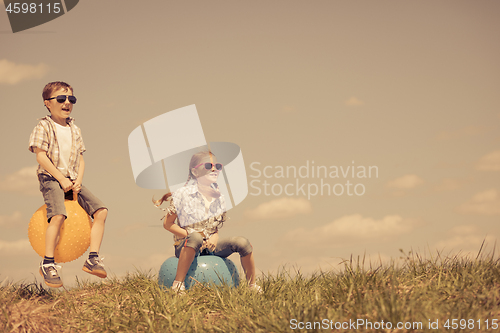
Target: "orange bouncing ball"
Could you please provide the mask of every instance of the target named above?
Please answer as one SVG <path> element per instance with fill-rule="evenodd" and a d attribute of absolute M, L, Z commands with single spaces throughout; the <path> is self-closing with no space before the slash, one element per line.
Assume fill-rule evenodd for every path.
<path fill-rule="evenodd" d="M 79 204 L 77 200 L 77 194 L 74 194 L 74 200 L 65 200 L 65 205 L 67 214 L 67 218 L 63 223 L 60 231 L 59 240 L 55 249 L 54 256 L 55 262 L 62 263 L 73 261 L 81 256 L 86 252 L 90 245 L 90 236 L 92 223 L 90 217 L 86 212 Z M 47 220 L 46 205 L 42 205 L 33 215 L 30 221 L 28 229 L 28 234 L 29 240 L 34 250 L 43 258 L 45 254 L 45 238 L 46 230 L 49 224 Z"/>

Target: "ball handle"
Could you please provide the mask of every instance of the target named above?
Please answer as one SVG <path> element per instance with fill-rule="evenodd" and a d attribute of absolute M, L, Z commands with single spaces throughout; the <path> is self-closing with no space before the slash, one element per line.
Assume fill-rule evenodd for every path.
<path fill-rule="evenodd" d="M 78 201 L 78 193 L 73 191 L 73 201 Z"/>

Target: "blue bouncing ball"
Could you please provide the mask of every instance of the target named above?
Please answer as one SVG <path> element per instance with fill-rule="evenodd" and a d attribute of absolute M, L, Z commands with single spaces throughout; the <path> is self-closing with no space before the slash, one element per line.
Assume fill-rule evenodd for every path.
<path fill-rule="evenodd" d="M 239 274 L 235 265 L 231 260 L 212 255 L 196 256 L 187 273 L 185 280 L 186 290 L 193 286 L 198 282 L 203 283 L 221 285 L 226 284 L 232 287 L 237 287 L 239 284 Z M 178 262 L 178 258 L 174 257 L 169 257 L 162 265 L 159 272 L 159 284 L 171 289 L 171 287 L 175 278 Z"/>

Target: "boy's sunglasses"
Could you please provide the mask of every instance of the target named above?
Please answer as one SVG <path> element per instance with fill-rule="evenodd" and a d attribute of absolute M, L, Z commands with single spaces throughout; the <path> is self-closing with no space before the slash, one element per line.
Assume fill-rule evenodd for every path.
<path fill-rule="evenodd" d="M 215 164 L 209 162 L 205 163 L 201 163 L 194 167 L 196 168 L 204 164 L 204 166 L 206 170 L 210 170 L 214 167 L 216 168 L 214 169 L 220 170 L 218 171 L 222 170 L 223 166 L 221 163 L 217 163 Z"/>
<path fill-rule="evenodd" d="M 63 103 L 68 99 L 71 104 L 75 104 L 77 101 L 76 97 L 72 95 L 58 95 L 58 96 L 46 99 L 48 100 L 57 99 L 55 100 L 59 103 Z"/>

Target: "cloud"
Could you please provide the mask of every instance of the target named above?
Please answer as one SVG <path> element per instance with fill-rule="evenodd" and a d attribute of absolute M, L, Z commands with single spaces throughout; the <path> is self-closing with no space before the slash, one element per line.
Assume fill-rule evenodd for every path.
<path fill-rule="evenodd" d="M 387 187 L 395 188 L 400 189 L 411 189 L 416 187 L 422 184 L 424 182 L 421 178 L 414 174 L 408 174 L 391 181 L 387 183 Z"/>
<path fill-rule="evenodd" d="M 36 172 L 38 166 L 33 166 L 29 167 L 25 167 L 11 174 L 7 175 L 4 179 L 0 180 L 0 189 L 1 191 L 21 193 L 27 195 L 39 195 L 39 185 Z"/>
<path fill-rule="evenodd" d="M 480 158 L 476 165 L 476 169 L 478 170 L 485 171 L 500 171 L 500 150 L 498 150 L 490 153 Z"/>
<path fill-rule="evenodd" d="M 5 59 L 0 59 L 0 83 L 8 84 L 13 85 L 25 80 L 35 79 L 39 79 L 43 77 L 48 71 L 48 65 L 41 63 L 35 66 L 26 64 L 17 64 L 13 62 L 9 61 Z"/>
<path fill-rule="evenodd" d="M 7 227 L 12 226 L 19 225 L 19 223 L 23 222 L 21 212 L 17 211 L 14 211 L 10 216 L 6 215 L 0 215 L 0 227 L 4 228 Z"/>
<path fill-rule="evenodd" d="M 303 214 L 307 214 L 312 212 L 312 207 L 310 201 L 304 198 L 280 198 L 259 205 L 254 209 L 245 211 L 245 214 L 247 217 L 258 220 L 271 219 L 280 219 L 289 218 L 298 215 Z"/>
<path fill-rule="evenodd" d="M 402 234 L 407 233 L 413 229 L 414 222 L 408 219 L 404 219 L 398 215 L 388 215 L 378 220 L 368 217 L 364 217 L 360 214 L 353 214 L 340 217 L 332 222 L 323 226 L 310 229 L 304 228 L 299 228 L 289 231 L 285 236 L 285 240 L 297 243 L 307 243 L 311 242 L 315 243 L 325 241 L 332 244 L 335 243 L 338 247 L 343 243 L 351 244 L 353 239 L 359 240 L 382 239 L 387 239 Z"/>
<path fill-rule="evenodd" d="M 360 100 L 355 97 L 351 97 L 351 98 L 347 100 L 344 102 L 346 106 L 354 107 L 359 106 L 363 106 L 365 104 L 364 102 Z"/>
<path fill-rule="evenodd" d="M 0 255 L 4 256 L 5 255 L 19 254 L 31 251 L 32 248 L 30 243 L 28 239 L 20 239 L 22 240 L 12 241 L 6 241 L 0 240 Z"/>
<path fill-rule="evenodd" d="M 495 237 L 482 234 L 478 227 L 474 225 L 463 225 L 461 226 L 457 226 L 451 229 L 448 238 L 437 242 L 435 247 L 440 251 L 443 250 L 451 251 L 452 250 L 459 251 L 466 255 L 469 254 L 478 252 L 484 240 L 486 245 L 495 243 Z"/>
<path fill-rule="evenodd" d="M 478 193 L 469 201 L 463 204 L 458 207 L 458 211 L 462 213 L 470 213 L 489 216 L 494 215 L 500 215 L 500 195 L 496 189 L 491 189 L 486 191 Z"/>

